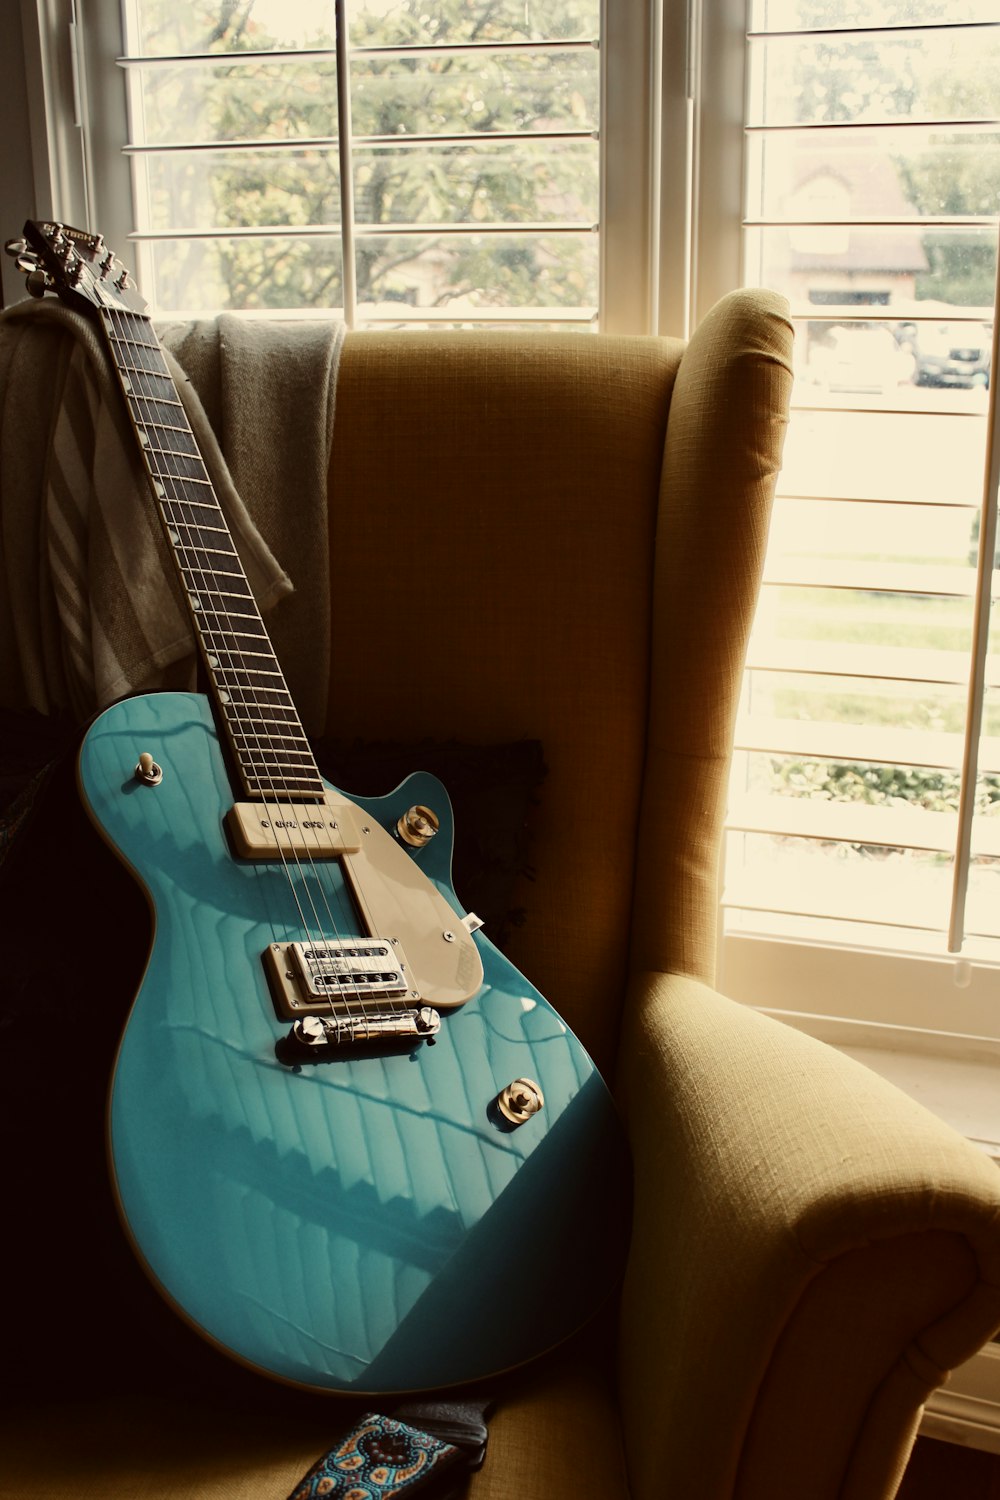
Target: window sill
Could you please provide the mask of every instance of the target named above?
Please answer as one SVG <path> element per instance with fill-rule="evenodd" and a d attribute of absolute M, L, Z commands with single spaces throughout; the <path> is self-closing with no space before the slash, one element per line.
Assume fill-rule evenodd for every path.
<path fill-rule="evenodd" d="M 1000 1163 L 1000 1041 L 990 1038 L 919 1030 L 835 1017 L 806 1015 L 769 1009 L 767 1013 L 832 1045 L 878 1073 L 948 1123 Z"/>

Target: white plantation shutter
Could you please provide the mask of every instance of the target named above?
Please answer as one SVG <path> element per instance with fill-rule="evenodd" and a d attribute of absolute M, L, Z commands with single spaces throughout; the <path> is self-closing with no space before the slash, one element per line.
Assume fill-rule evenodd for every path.
<path fill-rule="evenodd" d="M 254 6 L 129 0 L 124 7 L 128 118 L 136 267 L 144 292 L 157 314 L 236 308 L 256 311 L 333 309 L 352 326 L 497 323 L 592 327 L 598 314 L 601 102 L 599 0 L 565 0 L 553 6 L 494 5 L 407 8 L 383 0 L 256 0 Z"/>
<path fill-rule="evenodd" d="M 753 0 L 748 9 L 745 250 L 747 279 L 775 286 L 790 298 L 797 334 L 794 404 L 737 736 L 724 900 L 727 983 L 770 1005 L 810 1008 L 801 979 L 812 963 L 804 945 L 823 945 L 834 966 L 838 951 L 856 948 L 995 961 L 1000 957 L 1000 667 L 990 635 L 996 492 L 991 394 L 1000 150 L 1000 7 L 971 0 L 843 0 Z M 858 1004 L 854 963 L 846 1010 Z M 881 1020 L 902 1020 L 887 1000 Z"/>
<path fill-rule="evenodd" d="M 449 0 L 427 7 L 396 0 L 124 0 L 63 0 L 12 10 L 19 48 L 0 49 L 0 76 L 24 144 L 12 143 L 0 195 L 15 234 L 31 178 L 38 212 L 94 224 L 137 269 L 159 314 L 216 310 L 343 315 L 356 326 L 519 324 L 677 334 L 741 279 L 787 293 L 798 333 L 795 401 L 738 733 L 726 866 L 722 983 L 731 993 L 774 1008 L 832 1010 L 931 1029 L 996 1034 L 996 964 L 1000 959 L 1000 667 L 990 633 L 998 443 L 990 444 L 997 217 L 1000 194 L 1000 2 L 992 0 Z"/>

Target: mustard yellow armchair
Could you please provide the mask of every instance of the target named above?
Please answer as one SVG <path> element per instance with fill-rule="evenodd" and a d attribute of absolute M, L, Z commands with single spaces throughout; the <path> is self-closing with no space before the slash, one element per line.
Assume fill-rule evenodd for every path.
<path fill-rule="evenodd" d="M 329 476 L 330 622 L 285 664 L 294 695 L 324 702 L 328 735 L 488 744 L 540 740 L 548 770 L 531 813 L 530 866 L 510 898 L 526 914 L 506 949 L 577 1033 L 616 1089 L 634 1162 L 634 1227 L 621 1298 L 569 1346 L 500 1383 L 486 1464 L 470 1485 L 474 1500 L 885 1500 L 896 1492 L 928 1393 L 1000 1326 L 1000 1177 L 973 1147 L 883 1081 L 835 1051 L 723 997 L 713 987 L 720 844 L 734 716 L 788 411 L 792 333 L 782 298 L 742 291 L 719 303 L 687 344 L 674 339 L 517 333 L 348 334 L 340 359 Z M 67 1493 L 93 1500 L 281 1500 L 337 1432 L 338 1405 L 258 1395 L 244 1410 L 226 1398 L 150 1395 L 140 1368 L 125 1399 L 91 1388 L 81 1349 L 77 1400 L 17 1403 L 0 1416 L 0 1495 L 17 1500 Z M 220 407 L 206 368 L 192 371 L 210 416 Z M 316 699 L 315 666 L 329 654 L 329 688 Z M 182 362 L 198 353 L 182 330 L 172 344 Z"/>

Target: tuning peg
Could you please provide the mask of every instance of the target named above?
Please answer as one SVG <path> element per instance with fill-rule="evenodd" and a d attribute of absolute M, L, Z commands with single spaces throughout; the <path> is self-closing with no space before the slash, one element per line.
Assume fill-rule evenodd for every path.
<path fill-rule="evenodd" d="M 17 269 L 27 274 L 32 273 L 38 270 L 40 264 L 39 257 L 33 252 L 29 251 L 26 253 L 18 255 L 16 262 Z"/>
<path fill-rule="evenodd" d="M 53 278 L 47 273 L 39 268 L 30 272 L 26 278 L 26 288 L 32 297 L 40 298 L 50 289 L 54 286 Z"/>
<path fill-rule="evenodd" d="M 19 256 L 28 251 L 28 246 L 27 241 L 23 238 L 16 238 L 5 242 L 4 249 L 5 253 L 13 257 Z"/>

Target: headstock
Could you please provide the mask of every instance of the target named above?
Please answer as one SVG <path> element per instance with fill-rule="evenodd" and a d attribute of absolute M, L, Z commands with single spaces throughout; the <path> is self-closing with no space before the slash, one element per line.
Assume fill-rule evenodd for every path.
<path fill-rule="evenodd" d="M 102 236 L 53 222 L 28 220 L 24 226 L 24 237 L 6 242 L 4 249 L 16 259 L 17 268 L 25 273 L 27 289 L 32 296 L 41 297 L 50 290 L 81 312 L 92 313 L 95 308 L 135 312 L 144 312 L 146 305 L 138 293 L 128 271 L 107 247 Z"/>

